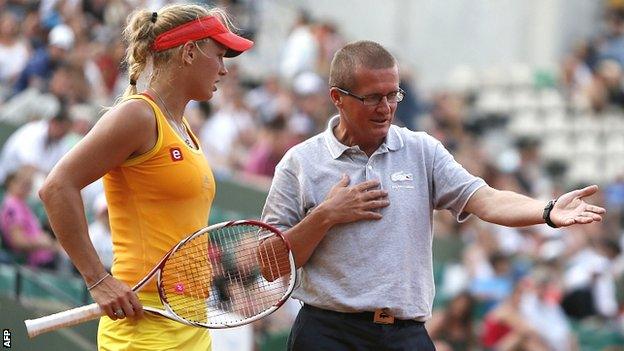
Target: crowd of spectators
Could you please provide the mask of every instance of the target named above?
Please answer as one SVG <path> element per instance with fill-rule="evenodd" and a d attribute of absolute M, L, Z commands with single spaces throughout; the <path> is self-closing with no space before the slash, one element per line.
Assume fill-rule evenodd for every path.
<path fill-rule="evenodd" d="M 590 324 L 621 343 L 624 338 L 624 231 L 624 168 L 619 176 L 603 184 L 599 199 L 591 199 L 609 210 L 605 222 L 557 231 L 543 225 L 526 228 L 505 228 L 473 220 L 460 224 L 448 213 L 435 213 L 435 231 L 442 253 L 433 255 L 438 268 L 436 310 L 427 327 L 440 350 L 578 350 L 582 342 L 574 330 Z M 32 195 L 54 164 L 97 122 L 105 106 L 111 106 L 129 83 L 122 60 L 124 49 L 119 30 L 127 15 L 137 4 L 158 8 L 160 1 L 141 2 L 122 0 L 0 0 L 0 128 L 15 130 L 2 146 L 0 157 L 0 183 L 4 183 L 0 217 L 1 245 L 31 266 L 60 269 L 67 263 Z M 185 114 L 218 178 L 243 174 L 251 181 L 267 184 L 278 161 L 290 147 L 323 130 L 334 110 L 328 98 L 326 78 L 332 54 L 348 40 L 334 23 L 300 12 L 287 36 L 283 38 L 282 57 L 276 70 L 255 81 L 241 74 L 236 64 L 228 64 L 229 74 L 219 83 L 217 95 L 210 103 L 192 102 Z M 407 95 L 398 108 L 396 123 L 412 129 L 424 130 L 442 141 L 462 165 L 494 186 L 550 200 L 573 186 L 562 175 L 567 165 L 550 164 L 541 156 L 540 139 L 507 135 L 499 123 L 483 123 L 487 118 L 475 118 L 478 90 L 459 92 L 453 90 L 419 91 L 413 76 L 404 73 L 401 84 Z M 624 119 L 624 3 L 610 0 L 605 7 L 604 32 L 579 44 L 563 58 L 554 85 L 569 106 L 586 105 L 596 116 L 607 109 Z M 106 207 L 99 181 L 84 190 L 85 208 L 91 221 L 90 234 L 107 268 L 113 263 Z M 288 329 L 298 305 L 294 302 L 254 326 L 257 340 Z M 249 18 L 249 2 L 225 1 L 217 4 L 234 9 L 241 18 Z M 512 161 L 501 162 L 500 132 L 510 149 Z M 244 32 L 253 37 L 257 23 L 247 21 Z M 443 243 L 461 243 L 456 250 Z"/>

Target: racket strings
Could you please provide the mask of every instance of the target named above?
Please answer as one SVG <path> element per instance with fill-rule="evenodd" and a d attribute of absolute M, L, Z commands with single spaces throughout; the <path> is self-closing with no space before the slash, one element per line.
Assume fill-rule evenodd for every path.
<path fill-rule="evenodd" d="M 220 228 L 194 237 L 179 247 L 167 260 L 161 276 L 161 290 L 166 296 L 165 300 L 176 315 L 189 321 L 206 325 L 228 324 L 251 318 L 269 309 L 277 303 L 285 294 L 292 276 L 288 246 L 281 237 L 261 227 L 253 225 L 234 225 Z"/>
<path fill-rule="evenodd" d="M 204 300 L 210 296 L 212 274 L 212 266 L 209 261 L 208 251 L 208 236 L 201 235 L 193 238 L 171 254 L 164 266 L 161 277 L 161 290 L 164 294 L 168 304 L 177 315 L 192 322 L 203 323 L 207 320 L 207 314 L 204 305 Z"/>

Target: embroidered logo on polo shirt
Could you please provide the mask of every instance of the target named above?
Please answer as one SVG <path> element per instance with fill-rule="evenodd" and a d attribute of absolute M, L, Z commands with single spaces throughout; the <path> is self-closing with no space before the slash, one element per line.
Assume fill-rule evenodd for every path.
<path fill-rule="evenodd" d="M 169 149 L 170 153 L 170 154 L 172 161 L 176 162 L 178 161 L 182 161 L 184 158 L 181 149 L 177 147 L 173 147 Z"/>
<path fill-rule="evenodd" d="M 406 173 L 403 171 L 398 171 L 400 172 L 393 173 L 391 176 L 391 180 L 394 182 L 398 182 L 413 181 L 413 177 L 412 173 Z"/>
<path fill-rule="evenodd" d="M 394 189 L 403 188 L 412 189 L 415 187 L 410 183 L 413 181 L 413 177 L 412 173 L 407 173 L 403 171 L 393 173 L 390 177 L 391 181 L 395 183 L 400 183 L 398 184 L 393 184 L 392 187 Z M 405 182 L 411 182 L 409 183 L 405 184 L 407 183 Z"/>

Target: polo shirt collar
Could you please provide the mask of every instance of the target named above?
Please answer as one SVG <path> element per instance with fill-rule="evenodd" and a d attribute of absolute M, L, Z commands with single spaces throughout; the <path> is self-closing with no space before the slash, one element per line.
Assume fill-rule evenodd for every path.
<path fill-rule="evenodd" d="M 324 133 L 324 138 L 328 149 L 333 158 L 336 159 L 340 157 L 346 150 L 355 148 L 360 149 L 356 146 L 350 147 L 343 144 L 337 139 L 332 130 L 339 124 L 340 116 L 336 115 L 329 119 L 327 130 Z M 390 151 L 395 151 L 401 149 L 403 146 L 403 140 L 396 125 L 391 125 L 388 134 L 379 149 L 382 150 L 386 149 Z"/>

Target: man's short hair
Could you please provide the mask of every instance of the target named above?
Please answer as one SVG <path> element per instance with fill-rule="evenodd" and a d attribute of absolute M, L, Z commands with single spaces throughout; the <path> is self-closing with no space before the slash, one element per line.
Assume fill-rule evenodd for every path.
<path fill-rule="evenodd" d="M 355 84 L 355 79 L 354 75 L 355 71 L 358 67 L 363 67 L 371 69 L 381 69 L 394 67 L 397 63 L 392 54 L 381 45 L 372 41 L 356 41 L 346 45 L 335 54 L 330 66 L 329 79 L 329 87 L 339 87 L 345 89 L 353 89 Z"/>

